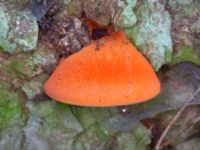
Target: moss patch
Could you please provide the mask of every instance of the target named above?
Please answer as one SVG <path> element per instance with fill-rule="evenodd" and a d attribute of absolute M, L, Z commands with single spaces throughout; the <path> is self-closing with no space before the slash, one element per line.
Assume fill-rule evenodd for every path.
<path fill-rule="evenodd" d="M 6 87 L 6 84 L 1 82 L 0 83 L 0 130 L 7 128 L 11 126 L 15 126 L 21 124 L 19 125 L 23 124 L 23 116 L 20 108 L 19 99 L 17 93 L 10 89 L 11 88 Z"/>
<path fill-rule="evenodd" d="M 200 56 L 198 56 L 198 54 L 190 47 L 186 47 L 188 46 L 184 47 L 180 48 L 180 49 L 176 55 L 175 54 L 171 63 L 174 64 L 176 64 L 184 61 L 188 61 L 198 65 L 200 65 Z"/>

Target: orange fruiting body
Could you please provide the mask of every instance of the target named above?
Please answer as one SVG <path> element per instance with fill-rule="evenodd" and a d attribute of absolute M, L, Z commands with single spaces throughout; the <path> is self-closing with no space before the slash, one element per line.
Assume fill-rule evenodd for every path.
<path fill-rule="evenodd" d="M 101 38 L 98 42 L 94 42 L 89 45 L 85 47 L 80 51 L 62 60 L 56 69 L 45 84 L 44 89 L 47 95 L 58 101 L 65 103 L 82 106 L 94 106 L 98 107 L 115 106 L 133 104 L 143 102 L 148 100 L 156 96 L 160 91 L 160 83 L 153 69 L 149 63 L 141 53 L 137 51 L 137 50 L 127 38 L 123 32 L 117 32 L 109 36 Z"/>

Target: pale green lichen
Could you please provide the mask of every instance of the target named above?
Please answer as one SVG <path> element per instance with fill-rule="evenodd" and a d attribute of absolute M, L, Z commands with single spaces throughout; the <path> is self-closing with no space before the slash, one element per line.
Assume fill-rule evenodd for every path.
<path fill-rule="evenodd" d="M 8 35 L 9 27 L 8 17 L 5 12 L 3 8 L 0 7 L 0 21 L 1 19 L 0 26 L 0 48 L 1 48 L 6 51 L 10 52 L 14 51 L 14 50 L 16 46 L 15 44 L 12 44 L 6 39 Z"/>
<path fill-rule="evenodd" d="M 117 5 L 120 7 L 125 8 L 126 6 L 130 6 L 135 7 L 137 3 L 137 0 L 117 0 Z"/>
<path fill-rule="evenodd" d="M 138 7 L 136 8 L 136 12 L 137 18 L 140 18 L 136 25 L 134 27 L 126 29 L 126 32 L 128 36 L 133 42 L 148 58 L 155 69 L 156 70 L 157 70 L 164 64 L 169 63 L 172 57 L 172 42 L 170 34 L 171 24 L 171 19 L 169 13 L 165 10 L 164 5 L 157 2 L 147 1 L 149 2 L 143 1 L 142 0 L 142 4 Z"/>
<path fill-rule="evenodd" d="M 118 0 L 117 3 L 117 4 L 121 9 L 122 7 L 122 11 L 119 18 L 117 20 L 115 24 L 115 27 L 120 27 L 125 28 L 132 27 L 137 21 L 137 19 L 135 15 L 134 11 L 133 11 L 136 4 L 137 0 L 131 0 L 127 1 L 127 5 L 125 2 L 126 1 Z"/>
<path fill-rule="evenodd" d="M 123 9 L 123 12 L 122 12 L 120 17 L 116 23 L 116 26 L 122 27 L 126 28 L 131 27 L 136 23 L 137 19 L 133 11 L 133 10 L 132 6 L 129 5 L 127 6 Z"/>
<path fill-rule="evenodd" d="M 7 7 L 1 4 L 0 9 L 0 16 L 1 20 L 0 25 L 0 46 L 5 52 L 9 52 L 11 53 L 15 51 L 29 51 L 35 48 L 37 43 L 38 35 L 38 27 L 36 18 L 34 18 L 30 12 L 26 10 L 22 11 L 18 11 L 13 9 L 7 9 Z"/>
<path fill-rule="evenodd" d="M 20 77 L 27 78 L 33 77 L 42 73 L 43 71 L 43 67 L 47 68 L 53 64 L 57 62 L 56 57 L 53 52 L 54 51 L 49 50 L 45 47 L 38 47 L 38 50 L 34 51 L 33 53 L 21 54 L 15 56 L 10 58 L 8 61 L 7 59 L 5 63 L 6 65 L 8 64 L 7 70 L 10 70 L 10 72 L 17 73 Z"/>
<path fill-rule="evenodd" d="M 66 6 L 70 4 L 71 2 L 71 0 L 63 0 L 64 5 L 66 5 Z"/>
<path fill-rule="evenodd" d="M 28 99 L 33 99 L 37 96 L 41 94 L 43 90 L 42 89 L 44 82 L 45 81 L 47 77 L 45 76 L 39 75 L 41 76 L 38 76 L 30 81 L 29 82 L 25 82 L 21 89 L 22 89 L 22 90 L 26 95 Z"/>
<path fill-rule="evenodd" d="M 6 52 L 7 52 L 11 53 L 15 51 L 16 45 L 17 44 L 11 43 L 5 39 L 1 39 L 0 42 L 0 49 L 1 47 L 0 51 L 2 49 Z"/>
<path fill-rule="evenodd" d="M 6 15 L 2 9 L 0 9 L 0 18 L 1 22 L 0 27 L 0 40 L 2 38 L 6 38 L 7 34 L 7 33 L 9 29 L 8 21 Z"/>

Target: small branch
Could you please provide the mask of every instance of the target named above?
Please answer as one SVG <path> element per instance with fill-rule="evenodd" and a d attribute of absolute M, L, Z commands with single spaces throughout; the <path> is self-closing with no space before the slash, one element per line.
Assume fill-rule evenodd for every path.
<path fill-rule="evenodd" d="M 160 150 L 161 148 L 161 146 L 162 142 L 167 134 L 171 128 L 173 124 L 174 124 L 181 114 L 192 100 L 195 98 L 200 91 L 200 87 L 198 87 L 198 88 L 195 92 L 190 95 L 188 99 L 184 102 L 183 103 L 182 107 L 180 109 L 177 113 L 172 119 L 163 132 L 160 137 L 157 143 L 156 142 L 155 150 Z"/>

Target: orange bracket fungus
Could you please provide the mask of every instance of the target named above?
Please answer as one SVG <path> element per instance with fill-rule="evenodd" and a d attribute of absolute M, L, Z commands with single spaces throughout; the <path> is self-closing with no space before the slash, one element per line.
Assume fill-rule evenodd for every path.
<path fill-rule="evenodd" d="M 98 42 L 93 42 L 84 48 L 80 51 L 72 55 L 67 58 L 62 59 L 60 63 L 56 69 L 45 84 L 44 89 L 47 95 L 58 101 L 65 103 L 82 106 L 93 106 L 97 107 L 116 106 L 132 104 L 143 102 L 148 100 L 156 96 L 160 91 L 160 83 L 153 69 L 149 63 L 145 58 L 132 44 L 126 37 L 123 32 L 116 32 L 109 36 L 102 37 Z"/>

